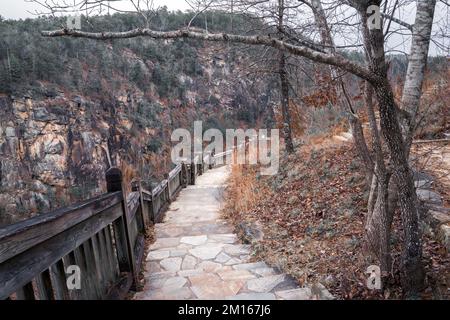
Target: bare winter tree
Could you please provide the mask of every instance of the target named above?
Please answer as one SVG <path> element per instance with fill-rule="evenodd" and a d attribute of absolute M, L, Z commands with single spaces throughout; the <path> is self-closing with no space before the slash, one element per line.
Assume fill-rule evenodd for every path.
<path fill-rule="evenodd" d="M 368 238 L 375 248 L 383 270 L 389 270 L 389 256 L 390 226 L 392 219 L 387 203 L 389 181 L 391 176 L 396 186 L 396 198 L 403 222 L 404 238 L 402 261 L 402 275 L 404 291 L 412 297 L 422 288 L 424 278 L 422 266 L 422 244 L 419 223 L 419 205 L 414 185 L 413 172 L 409 164 L 409 149 L 415 127 L 415 118 L 419 107 L 425 68 L 428 54 L 436 0 L 417 0 L 416 22 L 411 26 L 395 17 L 395 9 L 404 1 L 360 0 L 337 0 L 329 2 L 325 8 L 319 0 L 310 1 L 300 1 L 303 5 L 297 8 L 297 16 L 288 23 L 284 22 L 281 26 L 292 31 L 287 37 L 283 32 L 271 33 L 266 30 L 256 30 L 248 34 L 210 33 L 204 30 L 193 29 L 188 26 L 184 29 L 169 31 L 158 31 L 145 27 L 119 32 L 112 31 L 92 32 L 63 28 L 59 30 L 43 31 L 42 35 L 48 37 L 78 37 L 102 40 L 141 37 L 149 37 L 157 39 L 189 38 L 208 41 L 240 43 L 244 44 L 271 47 L 285 53 L 306 58 L 314 62 L 330 66 L 332 77 L 339 77 L 339 73 L 349 73 L 367 81 L 366 106 L 368 110 L 372 137 L 374 142 L 375 160 L 368 156 L 367 148 L 357 117 L 353 112 L 354 125 L 353 130 L 360 152 L 370 166 L 373 177 L 372 199 L 369 203 L 370 210 L 367 218 Z M 390 31 L 393 24 L 412 31 L 412 37 L 407 77 L 401 105 L 397 104 L 388 76 L 389 63 L 386 54 L 386 31 Z M 79 1 L 76 6 L 54 0 L 42 4 L 53 13 L 65 10 L 93 10 L 101 4 L 109 6 L 116 1 Z M 361 63 L 351 60 L 340 53 L 340 48 L 363 48 L 366 56 L 366 63 Z M 338 80 L 337 85 L 344 106 L 352 113 L 351 104 L 345 96 L 345 87 Z M 243 1 L 249 11 L 255 10 L 258 0 Z M 378 108 L 380 133 L 379 131 L 374 109 Z M 382 142 L 386 144 L 387 158 L 383 157 Z M 229 1 L 222 1 L 220 8 L 229 8 Z M 312 22 L 307 19 L 312 11 Z M 233 0 L 234 11 L 238 7 Z M 339 40 L 340 45 L 335 45 L 335 40 Z M 136 5 L 140 1 L 130 1 Z M 142 14 L 141 10 L 136 9 L 137 13 Z M 285 3 L 280 1 L 280 6 Z"/>
<path fill-rule="evenodd" d="M 263 25 L 266 32 L 275 34 L 280 39 L 287 36 L 287 29 L 290 22 L 290 17 L 299 5 L 297 0 L 260 0 L 256 1 L 236 0 L 229 4 L 233 6 L 234 12 L 247 15 L 249 19 L 258 19 L 263 22 Z M 273 56 L 275 50 L 270 50 L 264 58 L 259 61 L 258 65 L 267 64 L 266 72 L 278 75 L 280 86 L 280 99 L 282 122 L 282 130 L 286 152 L 290 154 L 294 152 L 292 122 L 292 116 L 290 113 L 290 89 L 288 65 L 288 56 L 285 51 L 280 50 L 276 53 L 276 57 Z M 276 63 L 276 67 L 271 67 L 271 62 Z"/>

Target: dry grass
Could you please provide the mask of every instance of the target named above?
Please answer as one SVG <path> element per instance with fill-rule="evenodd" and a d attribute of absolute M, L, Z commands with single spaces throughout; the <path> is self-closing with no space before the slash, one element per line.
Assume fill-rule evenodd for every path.
<path fill-rule="evenodd" d="M 127 194 L 131 192 L 131 183 L 134 178 L 137 177 L 137 170 L 134 166 L 129 164 L 125 162 L 122 162 L 120 168 L 122 172 L 123 185 Z"/>
<path fill-rule="evenodd" d="M 256 174 L 255 169 L 245 168 L 243 166 L 234 164 L 232 167 L 231 174 L 229 180 L 229 184 L 234 186 L 227 191 L 227 198 L 231 207 L 229 207 L 231 212 L 247 212 L 249 211 L 260 202 L 263 196 L 267 196 L 264 191 L 268 190 L 261 190 L 261 185 L 257 183 Z M 252 170 L 252 174 L 248 174 L 248 170 Z"/>

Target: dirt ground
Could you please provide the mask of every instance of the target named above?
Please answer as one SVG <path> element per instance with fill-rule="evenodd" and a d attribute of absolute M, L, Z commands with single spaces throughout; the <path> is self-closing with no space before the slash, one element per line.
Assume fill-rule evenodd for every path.
<path fill-rule="evenodd" d="M 259 226 L 265 236 L 258 241 L 253 241 L 254 255 L 290 274 L 302 283 L 309 284 L 319 282 L 326 286 L 332 294 L 341 299 L 401 299 L 402 293 L 398 271 L 393 273 L 383 292 L 370 290 L 366 288 L 367 267 L 375 262 L 366 254 L 364 239 L 364 227 L 367 197 L 365 181 L 357 155 L 350 143 L 335 144 L 324 141 L 321 143 L 306 143 L 296 153 L 281 162 L 279 175 L 271 177 L 262 177 L 255 168 L 234 167 L 227 194 L 227 204 L 223 211 L 245 238 L 242 225 Z M 424 242 L 424 264 L 427 272 L 426 287 L 422 295 L 422 299 L 449 299 L 449 289 L 450 261 L 444 246 L 425 235 Z M 400 245 L 403 237 L 400 219 L 398 213 L 394 220 L 392 241 L 394 266 L 393 270 L 399 270 Z"/>

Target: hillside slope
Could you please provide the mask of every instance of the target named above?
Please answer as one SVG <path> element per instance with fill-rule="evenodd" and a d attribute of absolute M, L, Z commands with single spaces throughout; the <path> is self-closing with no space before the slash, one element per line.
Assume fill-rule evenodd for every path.
<path fill-rule="evenodd" d="M 180 127 L 192 130 L 194 120 L 202 120 L 204 129 L 211 127 L 221 129 L 252 125 L 265 118 L 269 108 L 273 87 L 269 81 L 248 78 L 239 68 L 248 58 L 248 53 L 238 54 L 234 47 L 189 43 L 184 40 L 158 42 L 147 39 L 103 42 L 75 39 L 42 39 L 37 32 L 51 26 L 56 21 L 41 18 L 33 20 L 0 22 L 0 225 L 12 222 L 93 196 L 104 191 L 104 172 L 110 166 L 121 166 L 128 183 L 133 177 L 141 177 L 145 186 L 150 187 L 153 182 L 161 180 L 162 174 L 170 169 L 170 138 L 172 130 Z M 134 23 L 133 16 L 115 15 L 104 21 L 102 17 L 93 20 L 94 25 L 108 23 L 130 28 Z M 169 26 L 184 22 L 185 15 L 164 13 L 168 16 Z M 246 91 L 253 91 L 255 95 L 247 95 Z M 222 20 L 216 19 L 218 26 Z"/>

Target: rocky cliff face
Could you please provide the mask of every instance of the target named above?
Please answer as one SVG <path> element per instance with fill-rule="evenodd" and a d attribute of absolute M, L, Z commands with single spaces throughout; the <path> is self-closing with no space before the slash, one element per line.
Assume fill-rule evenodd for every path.
<path fill-rule="evenodd" d="M 146 184 L 160 179 L 163 173 L 170 169 L 170 136 L 172 129 L 179 127 L 192 128 L 193 120 L 203 120 L 210 125 L 224 128 L 234 122 L 236 126 L 243 121 L 235 115 L 242 109 L 267 108 L 268 101 L 267 94 L 243 99 L 239 97 L 250 86 L 257 86 L 261 92 L 269 92 L 270 88 L 263 82 L 254 83 L 248 79 L 236 81 L 240 76 L 224 55 L 218 55 L 202 48 L 198 53 L 203 72 L 197 78 L 183 74 L 178 75 L 180 82 L 187 88 L 183 98 L 177 99 L 160 96 L 153 91 L 154 83 L 149 84 L 149 90 L 144 92 L 122 78 L 119 88 L 108 97 L 85 96 L 69 91 L 63 87 L 39 81 L 39 91 L 44 95 L 0 95 L 0 226 L 9 223 L 94 196 L 105 191 L 104 174 L 109 165 L 122 167 L 126 179 L 130 180 L 135 176 L 141 177 Z M 152 73 L 152 61 L 143 61 L 128 52 L 129 58 L 141 62 L 145 73 Z M 256 109 L 254 113 L 264 113 Z"/>
<path fill-rule="evenodd" d="M 121 149 L 120 134 L 129 134 L 130 122 L 125 113 L 125 104 L 120 103 L 108 106 L 101 102 L 88 101 L 80 98 L 72 99 L 61 94 L 54 98 L 36 101 L 29 97 L 23 98 L 2 97 L 0 101 L 1 107 L 0 138 L 1 188 L 0 201 L 4 223 L 15 219 L 19 215 L 23 218 L 35 213 L 48 210 L 102 191 L 102 175 L 109 165 L 110 149 Z M 126 154 L 136 153 L 137 144 L 123 144 Z M 116 155 L 120 160 L 120 151 Z"/>

